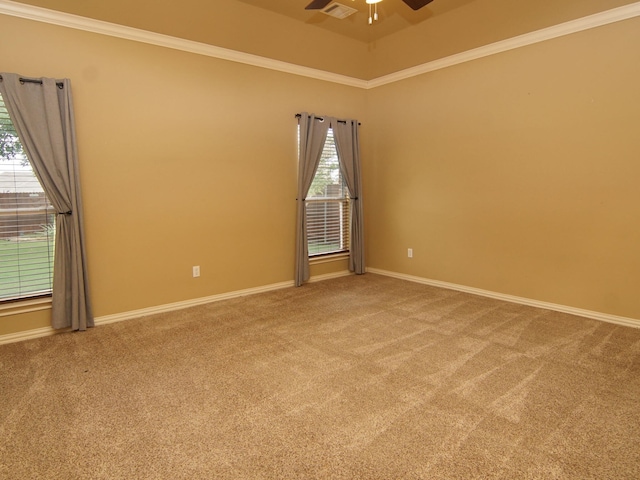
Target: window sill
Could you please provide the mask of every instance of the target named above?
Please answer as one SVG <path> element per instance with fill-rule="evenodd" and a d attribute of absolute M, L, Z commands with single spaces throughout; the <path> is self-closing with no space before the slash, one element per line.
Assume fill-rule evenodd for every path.
<path fill-rule="evenodd" d="M 0 305 L 0 317 L 33 312 L 43 310 L 51 309 L 52 300 L 49 296 L 45 298 L 41 298 L 21 301 L 9 302 Z"/>
<path fill-rule="evenodd" d="M 309 259 L 309 264 L 312 265 L 327 263 L 338 261 L 349 258 L 349 252 L 343 252 L 339 253 L 333 254 L 311 257 Z"/>

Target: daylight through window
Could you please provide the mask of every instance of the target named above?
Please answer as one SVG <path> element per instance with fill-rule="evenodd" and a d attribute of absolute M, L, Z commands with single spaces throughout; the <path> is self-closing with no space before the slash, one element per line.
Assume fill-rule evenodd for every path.
<path fill-rule="evenodd" d="M 50 294 L 52 287 L 55 229 L 55 213 L 32 169 L 21 145 L 2 98 L 0 95 L 0 302 L 5 301 Z"/>
<path fill-rule="evenodd" d="M 320 162 L 312 184 L 305 200 L 309 257 L 331 253 L 348 252 L 349 248 L 349 196 L 347 187 L 340 170 L 332 129 L 329 128 Z"/>

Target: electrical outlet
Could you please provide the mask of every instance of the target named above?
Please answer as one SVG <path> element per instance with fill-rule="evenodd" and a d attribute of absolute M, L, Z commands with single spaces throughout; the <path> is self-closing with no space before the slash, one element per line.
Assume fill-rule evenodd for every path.
<path fill-rule="evenodd" d="M 412 258 L 413 256 L 413 250 L 412 248 L 408 248 L 408 258 Z"/>
<path fill-rule="evenodd" d="M 193 277 L 199 277 L 200 275 L 200 266 L 193 266 L 192 269 Z"/>

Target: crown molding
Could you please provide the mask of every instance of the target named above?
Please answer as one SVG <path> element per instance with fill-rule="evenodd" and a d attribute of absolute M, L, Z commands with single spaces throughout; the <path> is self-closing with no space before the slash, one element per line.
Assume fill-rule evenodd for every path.
<path fill-rule="evenodd" d="M 242 52 L 107 22 L 33 6 L 7 0 L 0 0 L 0 14 L 6 15 L 138 42 L 177 50 L 315 79 L 365 89 L 371 89 L 441 69 L 548 40 L 640 16 L 640 1 L 630 4 L 490 44 L 379 77 L 369 81 Z"/>
<path fill-rule="evenodd" d="M 367 88 L 367 81 L 356 78 L 255 55 L 199 42 L 184 39 L 71 14 L 33 6 L 7 0 L 0 0 L 0 14 L 16 17 L 69 28 L 172 49 L 258 67 L 354 87 Z"/>
<path fill-rule="evenodd" d="M 374 88 L 452 66 L 500 53 L 534 44 L 556 38 L 640 16 L 640 1 L 629 5 L 616 8 L 567 22 L 486 45 L 403 70 L 379 77 L 368 82 L 367 88 Z"/>

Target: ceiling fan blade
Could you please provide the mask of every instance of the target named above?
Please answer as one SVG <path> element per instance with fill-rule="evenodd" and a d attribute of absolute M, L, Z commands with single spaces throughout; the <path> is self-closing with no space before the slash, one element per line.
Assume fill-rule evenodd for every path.
<path fill-rule="evenodd" d="M 425 6 L 433 1 L 434 0 L 403 0 L 404 3 L 414 10 L 418 10 Z"/>
<path fill-rule="evenodd" d="M 305 7 L 306 10 L 315 10 L 322 9 L 329 4 L 332 0 L 313 0 L 310 4 Z"/>

